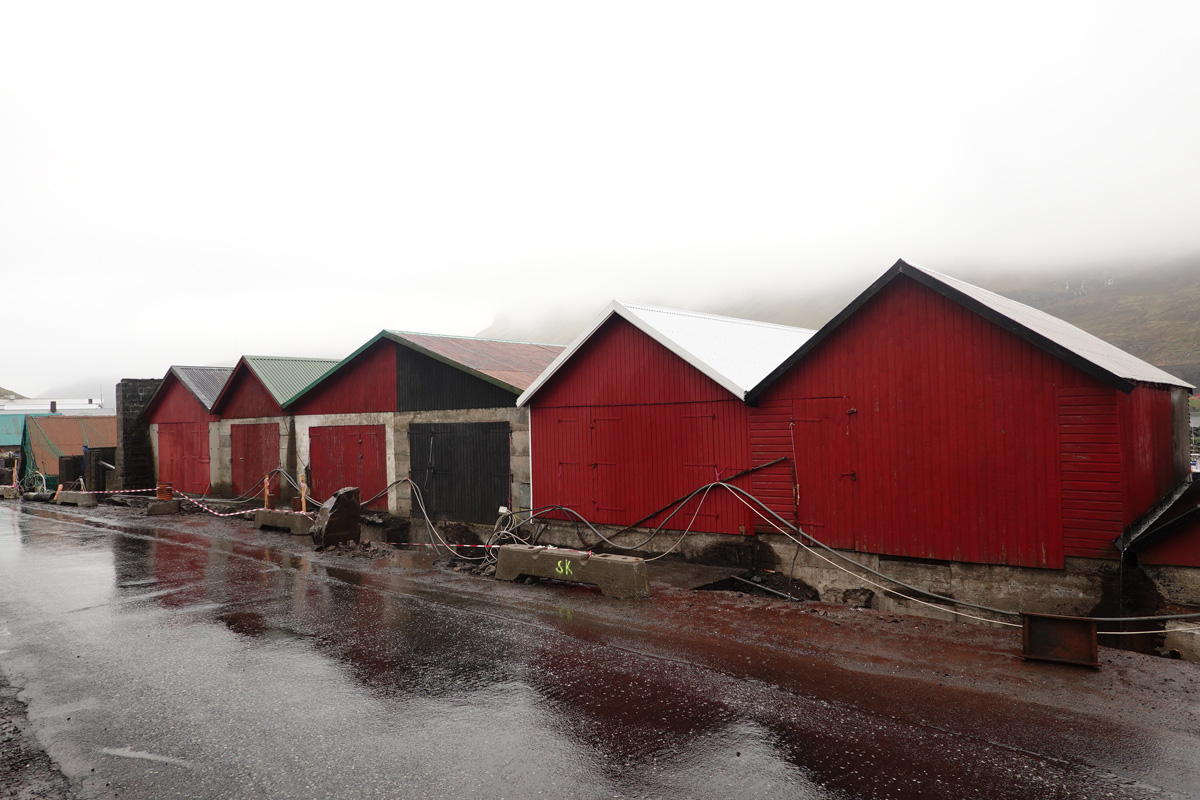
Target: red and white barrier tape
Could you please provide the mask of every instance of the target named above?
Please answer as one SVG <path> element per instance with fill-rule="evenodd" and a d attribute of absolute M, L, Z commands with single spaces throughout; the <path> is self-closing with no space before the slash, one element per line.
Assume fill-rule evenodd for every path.
<path fill-rule="evenodd" d="M 158 489 L 141 489 L 119 490 L 99 490 L 95 491 L 77 490 L 63 488 L 62 492 L 69 492 L 81 494 L 126 494 L 152 492 L 156 492 Z"/>

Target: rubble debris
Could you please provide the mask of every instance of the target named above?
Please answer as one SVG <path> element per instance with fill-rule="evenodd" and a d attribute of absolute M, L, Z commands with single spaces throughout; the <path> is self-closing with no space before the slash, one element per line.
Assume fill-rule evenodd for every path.
<path fill-rule="evenodd" d="M 310 533 L 315 546 L 323 546 L 348 542 L 357 542 L 360 536 L 360 489 L 356 487 L 345 487 L 334 492 L 332 496 L 322 504 Z"/>

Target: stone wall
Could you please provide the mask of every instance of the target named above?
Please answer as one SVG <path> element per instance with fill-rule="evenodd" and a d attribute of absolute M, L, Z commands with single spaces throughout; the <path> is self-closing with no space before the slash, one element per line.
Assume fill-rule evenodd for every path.
<path fill-rule="evenodd" d="M 148 422 L 138 419 L 161 383 L 161 379 L 122 379 L 116 386 L 117 446 L 115 475 L 109 477 L 109 488 L 119 490 L 152 488 L 154 484 L 154 463 Z"/>

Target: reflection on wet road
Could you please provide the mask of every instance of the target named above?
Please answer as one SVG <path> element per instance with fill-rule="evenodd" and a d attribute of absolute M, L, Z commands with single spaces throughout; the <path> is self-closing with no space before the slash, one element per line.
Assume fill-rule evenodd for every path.
<path fill-rule="evenodd" d="M 901 798 L 1063 798 L 1187 796 L 1135 782 L 1139 775 L 1115 774 L 1037 749 L 1037 732 L 989 740 L 986 719 L 957 731 L 905 720 L 882 710 L 798 689 L 800 668 L 760 658 L 738 671 L 727 658 L 718 670 L 686 651 L 667 658 L 658 632 L 629 630 L 630 647 L 614 647 L 568 604 L 520 613 L 398 574 L 319 565 L 297 555 L 192 533 L 145 530 L 115 531 L 23 512 L 0 506 L 0 668 L 24 687 L 38 735 L 85 795 L 148 798 L 244 797 Z"/>

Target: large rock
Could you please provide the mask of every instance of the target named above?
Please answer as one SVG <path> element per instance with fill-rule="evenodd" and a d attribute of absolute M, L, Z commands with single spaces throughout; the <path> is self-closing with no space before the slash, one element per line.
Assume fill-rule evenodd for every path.
<path fill-rule="evenodd" d="M 318 546 L 338 544 L 350 541 L 358 541 L 360 534 L 360 520 L 361 512 L 359 487 L 346 487 L 336 491 L 321 507 L 311 531 L 313 543 Z"/>

